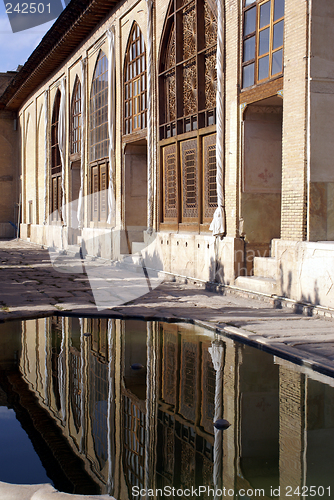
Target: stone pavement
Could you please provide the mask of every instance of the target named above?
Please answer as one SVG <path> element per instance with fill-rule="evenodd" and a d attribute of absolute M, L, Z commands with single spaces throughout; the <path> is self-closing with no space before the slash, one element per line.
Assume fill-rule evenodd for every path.
<path fill-rule="evenodd" d="M 294 313 L 292 308 L 275 308 L 276 300 L 255 300 L 241 295 L 236 295 L 233 290 L 226 288 L 221 294 L 208 291 L 203 284 L 188 284 L 172 282 L 163 283 L 149 293 L 119 306 L 101 310 L 97 310 L 89 280 L 80 259 L 64 255 L 60 264 L 57 260 L 52 264 L 48 250 L 21 240 L 0 241 L 0 320 L 6 320 L 56 314 L 65 314 L 69 313 L 81 316 L 94 315 L 115 317 L 140 317 L 146 319 L 158 319 L 170 321 L 189 320 L 219 331 L 230 337 L 252 344 L 308 367 L 334 376 L 334 319 L 315 316 L 304 316 Z M 102 270 L 110 268 L 110 263 L 102 261 Z"/>

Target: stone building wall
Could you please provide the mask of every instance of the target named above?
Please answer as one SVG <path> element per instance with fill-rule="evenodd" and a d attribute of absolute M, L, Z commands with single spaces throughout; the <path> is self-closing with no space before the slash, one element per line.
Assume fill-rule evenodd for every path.
<path fill-rule="evenodd" d="M 0 110 L 0 238 L 6 238 L 15 236 L 15 230 L 14 226 L 17 224 L 18 216 L 18 185 L 19 181 L 18 176 L 18 165 L 19 161 L 18 152 L 18 138 L 17 123 L 15 113 L 4 110 Z"/>

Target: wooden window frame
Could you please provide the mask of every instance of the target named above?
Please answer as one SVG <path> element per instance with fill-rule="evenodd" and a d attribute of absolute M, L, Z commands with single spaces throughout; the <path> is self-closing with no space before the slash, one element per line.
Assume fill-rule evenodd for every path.
<path fill-rule="evenodd" d="M 205 137 L 214 134 L 216 130 L 216 78 L 217 16 L 211 0 L 171 0 L 167 15 L 160 49 L 159 72 L 159 129 L 161 153 L 161 188 L 160 229 L 196 232 L 207 232 L 209 228 L 209 215 L 205 215 L 205 175 L 208 170 L 203 150 Z M 183 77 L 188 75 L 188 69 L 192 78 L 196 79 L 193 83 L 194 90 L 190 106 L 186 104 L 188 92 L 191 91 L 188 84 L 184 84 Z M 169 153 L 175 155 L 175 160 L 169 177 L 167 161 Z M 188 166 L 184 152 L 189 149 L 193 152 Z M 177 185 L 171 189 L 166 183 L 172 181 Z M 197 67 L 193 71 L 190 67 L 191 63 Z M 189 50 L 185 47 L 191 39 Z M 196 165 L 194 173 L 192 162 Z M 194 179 L 186 175 L 195 175 Z M 168 102 L 172 102 L 171 110 Z M 170 75 L 173 80 L 168 82 Z M 170 99 L 168 93 L 171 88 Z M 189 19 L 185 18 L 189 13 Z M 191 193 L 191 199 L 187 196 Z"/>
<path fill-rule="evenodd" d="M 101 160 L 90 165 L 90 178 L 89 180 L 91 197 L 90 202 L 90 220 L 94 223 L 104 223 L 107 221 L 108 213 L 108 200 L 107 191 L 109 183 L 109 163 L 107 159 Z"/>
<path fill-rule="evenodd" d="M 51 159 L 50 182 L 50 213 L 52 221 L 58 221 L 61 219 L 60 212 L 62 200 L 61 177 L 62 166 L 61 161 L 58 138 L 59 117 L 61 96 L 61 93 L 58 87 L 54 100 L 51 124 Z"/>
<path fill-rule="evenodd" d="M 160 127 L 159 136 L 161 141 L 182 134 L 208 127 L 216 123 L 216 106 L 206 106 L 207 91 L 205 77 L 205 70 L 206 58 L 214 51 L 215 58 L 217 40 L 215 35 L 210 41 L 210 34 L 205 24 L 205 8 L 208 7 L 212 16 L 213 32 L 217 33 L 217 22 L 215 14 L 209 3 L 202 0 L 187 0 L 183 1 L 173 0 L 169 8 L 164 31 L 160 53 L 159 84 L 159 121 Z M 187 53 L 185 46 L 188 38 L 192 38 L 187 32 L 188 26 L 184 27 L 184 20 L 190 10 L 194 10 L 194 41 L 192 53 Z M 175 80 L 175 108 L 172 114 L 168 107 L 170 100 L 168 96 L 168 90 L 166 86 L 166 81 L 173 73 Z M 186 85 L 189 92 L 194 94 L 193 109 L 188 109 L 184 95 Z M 193 74 L 192 78 L 193 82 L 189 86 L 187 73 Z M 174 50 L 174 55 L 170 57 L 169 51 Z M 194 71 L 190 70 L 191 65 L 195 66 Z M 176 118 L 170 119 L 171 114 Z"/>
<path fill-rule="evenodd" d="M 255 85 L 261 84 L 283 75 L 284 45 L 284 8 L 282 16 L 274 20 L 275 0 L 255 0 L 247 6 L 246 4 L 247 0 L 243 0 L 243 23 L 242 27 L 243 31 L 242 38 L 242 57 L 241 64 L 242 68 L 241 72 L 242 84 L 242 89 L 248 89 Z M 245 27 L 245 16 L 253 9 L 255 9 L 255 29 L 245 35 L 244 33 Z M 274 48 L 274 28 L 283 21 L 283 39 L 282 44 Z M 260 25 L 260 15 L 261 9 L 266 3 L 270 3 L 270 11 L 269 22 L 261 27 Z M 269 28 L 268 50 L 260 54 L 260 36 Z M 245 45 L 250 39 L 254 39 L 254 57 L 245 61 Z M 282 57 L 281 70 L 277 72 L 273 73 L 273 55 L 282 51 Z M 244 83 L 244 79 L 245 68 L 249 67 L 254 64 L 253 82 L 246 86 Z M 268 58 L 268 75 L 260 79 L 259 72 L 259 64 L 261 60 L 265 61 L 265 58 Z"/>
<path fill-rule="evenodd" d="M 90 102 L 90 142 L 89 185 L 89 192 L 91 197 L 90 204 L 90 219 L 93 224 L 100 223 L 106 223 L 108 214 L 107 196 L 106 191 L 108 188 L 108 168 L 109 163 L 108 158 L 109 141 L 108 120 L 108 85 L 103 86 L 103 82 L 108 82 L 108 59 L 101 49 L 96 61 L 92 80 Z M 98 145 L 98 149 L 93 149 Z M 100 104 L 97 107 L 96 103 Z"/>
<path fill-rule="evenodd" d="M 89 154 L 90 162 L 93 162 L 108 156 L 109 141 L 108 124 L 108 59 L 104 52 L 101 49 L 97 58 L 91 86 L 89 128 L 90 135 Z M 102 85 L 102 82 L 107 82 L 105 86 Z"/>
<path fill-rule="evenodd" d="M 130 32 L 125 59 L 124 70 L 124 110 L 123 131 L 124 135 L 129 135 L 147 128 L 147 73 L 146 50 L 143 35 L 137 23 L 134 23 Z"/>
<path fill-rule="evenodd" d="M 72 161 L 76 159 L 80 158 L 81 150 L 81 136 L 82 132 L 81 123 L 81 116 L 82 108 L 81 110 L 82 96 L 82 88 L 80 80 L 77 75 L 75 82 L 72 95 L 71 110 L 70 132 L 71 142 L 70 148 Z"/>

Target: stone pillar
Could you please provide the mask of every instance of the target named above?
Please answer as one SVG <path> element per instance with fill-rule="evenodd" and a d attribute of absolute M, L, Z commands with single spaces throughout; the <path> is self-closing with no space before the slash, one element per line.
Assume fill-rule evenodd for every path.
<path fill-rule="evenodd" d="M 238 234 L 238 207 L 239 179 L 238 156 L 239 124 L 238 89 L 237 85 L 238 81 L 239 63 L 240 54 L 239 51 L 240 22 L 239 5 L 241 3 L 234 0 L 225 0 L 225 54 L 228 54 L 225 60 L 226 69 L 225 70 L 225 196 L 226 218 L 226 226 L 227 236 L 236 237 Z"/>
<path fill-rule="evenodd" d="M 304 240 L 306 236 L 306 209 L 307 163 L 307 136 L 306 132 L 307 116 L 307 7 L 308 2 L 304 0 L 285 0 L 284 66 L 283 124 L 282 171 L 282 195 L 281 218 L 281 238 L 287 240 Z"/>
<path fill-rule="evenodd" d="M 303 484 L 303 456 L 304 450 L 305 400 L 305 376 L 297 372 L 290 370 L 284 366 L 279 366 L 279 464 L 280 486 L 280 499 L 286 499 L 287 486 L 292 488 L 292 499 L 297 498 L 293 493 L 298 486 L 300 489 Z"/>

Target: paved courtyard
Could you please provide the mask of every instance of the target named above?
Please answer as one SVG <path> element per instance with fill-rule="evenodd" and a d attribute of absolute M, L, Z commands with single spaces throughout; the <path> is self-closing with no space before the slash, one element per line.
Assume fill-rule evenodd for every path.
<path fill-rule="evenodd" d="M 0 241 L 0 320 L 7 320 L 47 315 L 54 313 L 63 314 L 69 313 L 81 316 L 90 315 L 104 315 L 121 317 L 129 315 L 149 319 L 161 319 L 170 321 L 187 320 L 196 321 L 209 327 L 222 329 L 228 336 L 251 343 L 261 344 L 265 350 L 271 350 L 289 359 L 293 359 L 307 367 L 312 367 L 324 373 L 334 374 L 334 319 L 315 316 L 305 316 L 294 313 L 291 308 L 278 308 L 273 301 L 256 300 L 231 293 L 217 293 L 206 290 L 203 284 L 184 284 L 172 282 L 164 282 L 145 295 L 134 294 L 134 299 L 110 308 L 106 306 L 98 309 L 95 304 L 96 295 L 92 291 L 92 279 L 88 279 L 87 272 L 95 265 L 99 272 L 98 280 L 102 281 L 103 275 L 107 276 L 111 263 L 104 261 L 81 262 L 80 256 L 61 255 L 61 260 L 50 257 L 48 250 L 21 240 Z M 136 277 L 131 281 L 131 275 L 123 278 L 131 293 Z M 121 283 L 118 276 L 117 287 Z"/>

